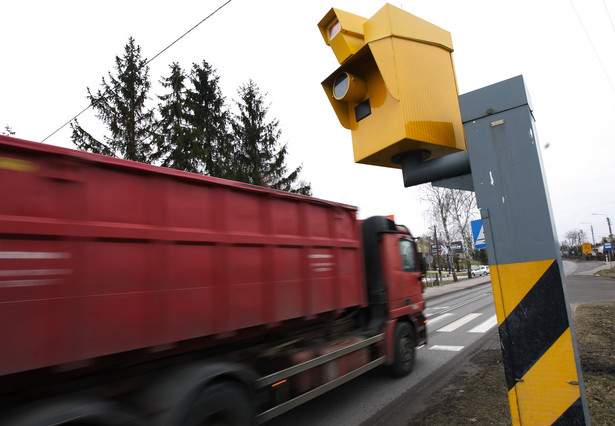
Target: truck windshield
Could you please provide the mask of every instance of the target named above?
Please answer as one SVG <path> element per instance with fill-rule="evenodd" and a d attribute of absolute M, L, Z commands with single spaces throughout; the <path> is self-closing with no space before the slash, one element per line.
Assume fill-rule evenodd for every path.
<path fill-rule="evenodd" d="M 411 240 L 405 239 L 400 239 L 399 242 L 400 253 L 401 255 L 402 267 L 404 271 L 415 272 L 417 271 L 416 264 L 416 258 L 414 244 Z"/>

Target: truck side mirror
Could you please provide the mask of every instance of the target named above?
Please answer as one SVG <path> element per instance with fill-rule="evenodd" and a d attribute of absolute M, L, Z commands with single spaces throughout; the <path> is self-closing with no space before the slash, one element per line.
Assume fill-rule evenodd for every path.
<path fill-rule="evenodd" d="M 424 254 L 419 252 L 418 254 L 418 258 L 420 267 L 421 275 L 424 276 L 425 276 L 427 268 L 427 263 L 425 259 Z"/>

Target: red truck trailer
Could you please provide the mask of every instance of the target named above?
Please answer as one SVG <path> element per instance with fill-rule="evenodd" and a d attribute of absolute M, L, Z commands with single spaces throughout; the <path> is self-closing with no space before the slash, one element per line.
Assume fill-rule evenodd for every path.
<path fill-rule="evenodd" d="M 415 347 L 426 343 L 421 264 L 411 232 L 383 216 L 357 221 L 355 207 L 250 185 L 0 136 L 0 391 L 0 423 L 18 425 L 74 424 L 89 425 L 138 424 L 172 425 L 213 424 L 245 425 L 263 422 L 380 365 L 388 365 L 395 376 L 407 375 L 413 367 Z"/>

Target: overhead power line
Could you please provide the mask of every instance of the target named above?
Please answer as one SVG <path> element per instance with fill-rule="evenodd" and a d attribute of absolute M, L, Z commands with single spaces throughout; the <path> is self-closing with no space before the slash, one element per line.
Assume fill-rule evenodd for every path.
<path fill-rule="evenodd" d="M 213 16 L 222 9 L 229 4 L 233 0 L 228 0 L 220 6 L 179 37 L 172 42 L 167 46 L 160 51 L 150 59 L 146 61 L 144 65 L 148 65 L 149 64 L 191 32 Z M 90 104 L 74 116 L 69 120 L 63 124 L 57 129 L 42 140 L 41 143 L 43 143 L 58 132 L 80 116 L 85 112 L 93 106 Z"/>
<path fill-rule="evenodd" d="M 170 44 L 145 63 L 147 65 L 167 50 L 187 35 L 223 8 L 233 0 L 229 0 L 220 6 L 209 15 L 203 19 L 198 23 L 191 28 Z"/>
<path fill-rule="evenodd" d="M 613 30 L 615 33 L 615 26 L 614 24 L 605 0 L 603 0 L 603 4 L 609 18 L 609 20 L 611 24 Z"/>
<path fill-rule="evenodd" d="M 603 72 L 609 83 L 613 92 L 615 93 L 615 87 L 609 76 L 609 75 L 593 43 L 585 26 L 582 21 L 580 16 L 574 5 L 572 0 L 569 1 L 585 34 L 603 71 Z M 609 17 L 610 19 L 610 14 Z"/>

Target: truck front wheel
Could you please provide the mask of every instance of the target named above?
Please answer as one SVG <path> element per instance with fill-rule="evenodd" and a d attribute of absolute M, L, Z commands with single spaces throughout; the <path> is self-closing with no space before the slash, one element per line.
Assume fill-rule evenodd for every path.
<path fill-rule="evenodd" d="M 413 369 L 415 358 L 415 339 L 412 327 L 408 322 L 397 322 L 394 334 L 394 360 L 390 367 L 394 376 L 401 377 L 408 375 Z"/>
<path fill-rule="evenodd" d="M 203 390 L 199 394 L 194 401 L 182 424 L 189 426 L 247 426 L 254 424 L 254 412 L 251 402 L 247 393 L 240 385 L 230 382 L 221 382 L 209 385 Z"/>

